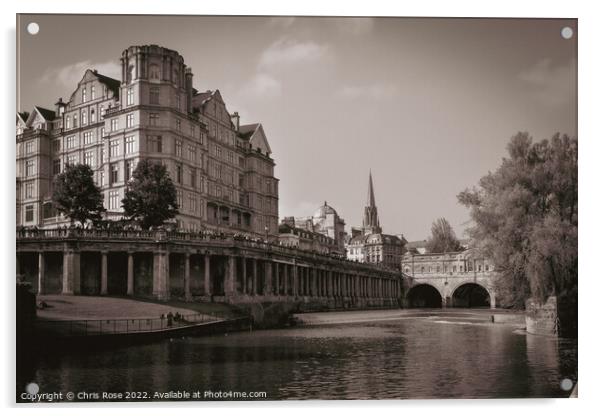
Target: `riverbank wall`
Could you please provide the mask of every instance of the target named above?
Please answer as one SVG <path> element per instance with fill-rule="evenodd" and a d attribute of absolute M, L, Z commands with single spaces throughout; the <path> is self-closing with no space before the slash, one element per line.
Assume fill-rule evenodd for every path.
<path fill-rule="evenodd" d="M 577 338 L 577 298 L 576 293 L 572 294 L 566 294 L 559 296 L 551 296 L 543 303 L 533 299 L 528 299 L 526 303 L 526 329 L 528 333 L 539 335 L 555 336 L 573 338 Z"/>
<path fill-rule="evenodd" d="M 30 346 L 30 351 L 43 350 L 70 350 L 86 348 L 95 349 L 100 349 L 155 342 L 166 339 L 199 336 L 203 336 L 248 330 L 252 328 L 252 319 L 248 317 L 238 317 L 184 326 L 146 331 L 142 331 L 126 333 L 107 333 L 88 335 L 77 335 L 71 336 L 37 328 L 32 337 L 33 341 Z"/>

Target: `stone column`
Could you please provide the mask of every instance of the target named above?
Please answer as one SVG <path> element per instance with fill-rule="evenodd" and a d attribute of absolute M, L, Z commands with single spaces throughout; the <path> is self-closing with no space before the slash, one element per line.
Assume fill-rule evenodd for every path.
<path fill-rule="evenodd" d="M 252 288 L 252 294 L 257 296 L 258 292 L 258 270 L 257 259 L 253 257 L 252 261 L 253 265 Z"/>
<path fill-rule="evenodd" d="M 210 262 L 211 264 L 210 258 L 210 254 L 205 254 L 204 259 L 204 295 L 209 296 L 211 296 L 211 287 Z"/>
<path fill-rule="evenodd" d="M 298 274 L 297 265 L 295 264 L 292 265 L 293 281 L 293 296 L 297 296 L 298 294 Z"/>
<path fill-rule="evenodd" d="M 184 284 L 185 300 L 188 301 L 192 300 L 192 297 L 190 287 L 190 253 L 186 251 L 185 255 L 184 274 Z"/>
<path fill-rule="evenodd" d="M 107 295 L 108 293 L 108 252 L 106 251 L 102 251 L 101 254 L 101 295 Z"/>
<path fill-rule="evenodd" d="M 169 252 L 159 251 L 153 254 L 153 295 L 159 300 L 168 300 L 170 295 L 169 290 Z"/>
<path fill-rule="evenodd" d="M 490 307 L 491 309 L 495 309 L 496 307 L 496 299 L 495 292 L 494 292 L 490 290 L 489 292 L 490 294 Z"/>
<path fill-rule="evenodd" d="M 279 272 L 279 268 L 280 266 L 278 262 L 274 262 L 274 282 L 275 289 L 274 293 L 277 295 L 281 295 L 281 285 Z"/>
<path fill-rule="evenodd" d="M 43 295 L 44 293 L 45 279 L 45 267 L 44 252 L 40 251 L 38 254 L 38 295 Z M 18 258 L 17 260 L 17 265 L 18 263 Z"/>
<path fill-rule="evenodd" d="M 321 270 L 318 268 L 315 269 L 316 287 L 316 296 L 319 297 L 320 297 L 322 292 L 321 288 L 322 282 Z"/>
<path fill-rule="evenodd" d="M 129 296 L 133 296 L 134 294 L 134 263 L 133 254 L 132 252 L 128 252 L 127 267 L 127 295 Z"/>
<path fill-rule="evenodd" d="M 244 294 L 247 294 L 247 273 L 246 262 L 246 257 L 243 256 L 241 259 L 242 261 L 242 286 L 243 284 L 242 290 Z"/>
<path fill-rule="evenodd" d="M 228 257 L 227 269 L 225 277 L 224 287 L 224 291 L 226 296 L 231 296 L 236 294 L 235 282 L 236 270 L 236 257 L 230 254 Z"/>
<path fill-rule="evenodd" d="M 307 267 L 303 267 L 303 274 L 302 272 L 303 278 L 303 296 L 308 296 L 309 294 L 309 268 Z"/>
<path fill-rule="evenodd" d="M 283 263 L 283 275 L 284 283 L 283 287 L 284 291 L 284 295 L 287 296 L 289 295 L 288 291 L 289 281 L 288 283 L 289 277 L 289 265 L 285 263 L 284 265 Z"/>
<path fill-rule="evenodd" d="M 72 249 L 63 250 L 63 281 L 62 294 L 74 295 L 80 293 L 80 253 Z"/>
<path fill-rule="evenodd" d="M 264 295 L 271 295 L 272 293 L 272 262 L 269 260 L 265 260 L 267 261 L 264 261 L 265 282 L 264 291 Z"/>

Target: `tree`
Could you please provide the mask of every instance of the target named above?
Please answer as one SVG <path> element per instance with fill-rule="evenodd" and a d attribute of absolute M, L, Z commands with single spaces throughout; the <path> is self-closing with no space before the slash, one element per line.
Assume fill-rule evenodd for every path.
<path fill-rule="evenodd" d="M 94 182 L 92 169 L 87 165 L 77 164 L 75 165 L 65 165 L 65 170 L 54 178 L 52 197 L 52 203 L 58 212 L 60 212 L 67 216 L 73 222 L 78 221 L 83 225 L 89 220 L 96 222 L 102 218 L 102 214 L 105 210 L 103 203 L 103 198 L 99 188 Z"/>
<path fill-rule="evenodd" d="M 456 237 L 455 233 L 448 221 L 444 218 L 440 218 L 433 223 L 431 229 L 431 235 L 426 244 L 426 250 L 431 253 L 441 253 L 458 251 L 462 250 L 462 246 Z"/>
<path fill-rule="evenodd" d="M 532 297 L 541 302 L 551 295 L 574 297 L 576 305 L 577 268 L 577 139 L 557 134 L 550 140 L 545 140 L 535 143 L 528 133 L 517 133 L 507 146 L 509 157 L 503 159 L 501 166 L 493 173 L 489 173 L 480 180 L 478 187 L 464 191 L 458 195 L 459 201 L 469 209 L 474 225 L 468 232 L 485 254 L 491 257 L 500 275 L 496 285 L 497 298 L 503 306 L 524 307 L 527 298 Z"/>
<path fill-rule="evenodd" d="M 138 164 L 132 175 L 132 179 L 128 184 L 123 201 L 122 199 L 125 216 L 132 220 L 137 221 L 141 227 L 147 229 L 153 226 L 160 226 L 167 220 L 173 218 L 178 212 L 176 189 L 165 167 L 158 163 L 154 163 L 146 159 L 142 159 Z"/>

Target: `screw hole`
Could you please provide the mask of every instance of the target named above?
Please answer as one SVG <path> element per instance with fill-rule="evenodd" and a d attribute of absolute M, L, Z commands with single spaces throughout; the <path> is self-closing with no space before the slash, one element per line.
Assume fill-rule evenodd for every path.
<path fill-rule="evenodd" d="M 27 25 L 27 29 L 28 33 L 32 35 L 36 35 L 39 32 L 40 28 L 38 24 L 34 22 L 32 22 Z"/>
<path fill-rule="evenodd" d="M 565 39 L 571 39 L 573 36 L 573 30 L 572 28 L 567 26 L 567 27 L 562 28 L 561 32 L 561 36 Z"/>

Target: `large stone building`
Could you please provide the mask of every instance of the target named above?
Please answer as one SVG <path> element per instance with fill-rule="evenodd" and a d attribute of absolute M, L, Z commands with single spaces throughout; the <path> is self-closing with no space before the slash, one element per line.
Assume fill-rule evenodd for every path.
<path fill-rule="evenodd" d="M 17 202 L 17 225 L 45 228 L 67 222 L 51 208 L 52 180 L 68 164 L 84 163 L 92 167 L 96 183 L 103 192 L 107 218 L 113 219 L 122 217 L 121 201 L 127 184 L 138 161 L 143 158 L 158 161 L 166 166 L 176 186 L 180 214 L 175 218 L 179 228 L 188 230 L 211 229 L 233 232 L 245 232 L 275 238 L 278 233 L 278 179 L 274 177 L 274 162 L 262 124 L 241 125 L 238 113 L 229 114 L 219 90 L 200 92 L 193 88 L 193 73 L 178 52 L 155 45 L 130 46 L 121 55 L 121 80 L 113 79 L 88 69 L 67 101 L 57 100 L 54 111 L 36 106 L 30 113 L 17 113 Z"/>
<path fill-rule="evenodd" d="M 367 263 L 379 264 L 392 269 L 400 269 L 402 251 L 405 241 L 394 235 L 384 234 L 380 225 L 377 208 L 375 201 L 373 182 L 371 173 L 369 174 L 369 180 L 367 204 L 364 210 L 363 223 L 361 228 L 352 228 L 351 236 L 346 246 L 348 259 L 355 261 Z"/>
<path fill-rule="evenodd" d="M 331 239 L 334 243 L 334 248 L 330 246 L 330 241 L 317 238 L 318 242 L 322 241 L 327 246 L 323 247 L 331 252 L 335 252 L 342 255 L 345 253 L 345 220 L 339 216 L 336 210 L 325 201 L 315 212 L 313 216 L 303 217 L 284 217 L 282 224 L 294 229 L 304 230 L 310 233 L 314 233 L 322 235 Z"/>

